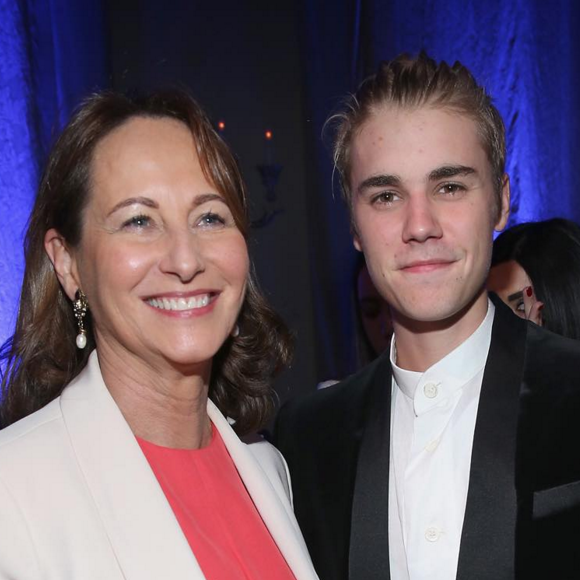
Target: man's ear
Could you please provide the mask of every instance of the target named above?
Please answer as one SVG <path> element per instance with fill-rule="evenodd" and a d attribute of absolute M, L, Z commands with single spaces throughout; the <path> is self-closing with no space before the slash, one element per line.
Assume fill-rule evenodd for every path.
<path fill-rule="evenodd" d="M 500 206 L 498 216 L 494 227 L 495 231 L 502 231 L 505 227 L 509 218 L 510 208 L 510 183 L 508 174 L 504 174 L 502 181 L 502 186 L 500 200 Z"/>
<path fill-rule="evenodd" d="M 73 300 L 76 292 L 80 287 L 75 258 L 68 247 L 64 238 L 56 229 L 53 228 L 47 231 L 44 240 L 44 247 L 52 263 L 59 281 L 69 298 Z"/>
<path fill-rule="evenodd" d="M 353 239 L 353 244 L 356 250 L 360 252 L 362 252 L 362 246 L 360 238 L 355 224 L 352 215 L 351 216 L 350 229 L 351 235 Z"/>

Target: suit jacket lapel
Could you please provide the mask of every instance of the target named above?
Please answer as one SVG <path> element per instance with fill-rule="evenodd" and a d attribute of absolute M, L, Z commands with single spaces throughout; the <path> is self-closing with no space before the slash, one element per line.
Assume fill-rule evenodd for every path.
<path fill-rule="evenodd" d="M 525 350 L 526 322 L 520 320 L 494 300 L 496 307 L 491 344 L 483 379 L 473 443 L 469 485 L 458 565 L 457 580 L 513 579 L 515 575 L 515 533 L 517 517 L 516 474 L 516 451 L 519 401 L 523 372 Z"/>
<path fill-rule="evenodd" d="M 252 500 L 270 533 L 297 580 L 316 580 L 317 578 L 291 506 L 286 497 L 288 491 L 282 483 L 288 478 L 286 473 L 266 473 L 272 462 L 267 460 L 262 467 L 249 447 L 269 445 L 264 442 L 253 443 L 249 446 L 241 442 L 215 405 L 209 400 L 208 411 L 210 418 L 222 437 L 225 445 Z M 262 453 L 278 453 L 272 448 L 263 448 Z"/>
<path fill-rule="evenodd" d="M 94 499 L 98 511 L 124 576 L 128 580 L 190 579 L 203 580 L 203 575 L 165 496 L 140 449 L 134 436 L 103 382 L 96 353 L 92 353 L 85 371 L 65 389 L 61 398 L 62 413 L 81 470 Z"/>
<path fill-rule="evenodd" d="M 103 382 L 96 353 L 92 353 L 86 368 L 73 383 L 66 388 L 61 398 L 62 412 L 79 465 L 93 496 L 96 506 L 125 578 L 132 580 L 184 579 L 201 580 L 205 578 L 162 490 L 140 449 L 134 436 Z M 316 580 L 316 575 L 283 486 L 287 474 L 266 474 L 246 444 L 242 443 L 213 403 L 208 400 L 208 414 L 219 432 L 252 499 L 278 547 L 298 580 Z"/>
<path fill-rule="evenodd" d="M 349 577 L 354 580 L 369 578 L 389 579 L 388 518 L 390 429 L 392 373 L 387 352 L 383 357 L 371 379 L 365 403 L 359 434 L 362 438 L 360 444 L 352 508 L 352 524 L 350 536 Z"/>

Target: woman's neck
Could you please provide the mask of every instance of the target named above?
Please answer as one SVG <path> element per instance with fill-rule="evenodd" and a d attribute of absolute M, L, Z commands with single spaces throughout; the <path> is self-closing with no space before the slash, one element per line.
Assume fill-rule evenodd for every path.
<path fill-rule="evenodd" d="M 183 369 L 161 361 L 155 366 L 121 348 L 110 349 L 105 343 L 97 341 L 97 349 L 102 376 L 107 387 L 134 434 L 143 439 L 164 447 L 194 449 L 208 445 L 211 439 L 211 426 L 207 411 L 208 388 L 211 369 L 211 363 L 194 368 Z"/>

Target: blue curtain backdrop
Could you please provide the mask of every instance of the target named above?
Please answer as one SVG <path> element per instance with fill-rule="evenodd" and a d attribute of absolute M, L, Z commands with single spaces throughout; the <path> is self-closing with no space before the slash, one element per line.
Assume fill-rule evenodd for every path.
<path fill-rule="evenodd" d="M 106 59 L 101 0 L 0 0 L 0 213 L 2 226 L 0 230 L 0 343 L 9 337 L 13 330 L 23 270 L 23 235 L 36 190 L 41 165 L 48 147 L 79 98 L 95 87 L 102 86 L 106 80 Z"/>
<path fill-rule="evenodd" d="M 343 95 L 354 90 L 360 80 L 375 70 L 377 63 L 403 52 L 415 54 L 424 49 L 435 58 L 452 62 L 459 60 L 469 67 L 494 97 L 508 129 L 508 171 L 511 175 L 513 203 L 510 224 L 561 216 L 580 222 L 580 175 L 577 171 L 580 141 L 580 4 L 571 0 L 520 0 L 480 2 L 476 0 L 354 0 L 331 3 L 316 0 L 305 2 L 304 35 L 306 39 L 304 61 L 308 97 L 306 108 L 311 120 L 311 135 L 316 158 L 310 162 L 318 178 L 311 184 L 317 194 L 310 197 L 313 234 L 320 238 L 321 255 L 313 254 L 312 284 L 318 291 L 316 306 L 318 314 L 317 337 L 321 377 L 341 377 L 353 371 L 355 362 L 352 341 L 352 297 L 349 291 L 354 254 L 350 244 L 344 241 L 349 229 L 344 207 L 329 194 L 332 172 L 329 151 L 319 142 L 324 120 Z"/>
<path fill-rule="evenodd" d="M 316 342 L 319 379 L 339 378 L 353 371 L 356 364 L 352 335 L 352 269 L 355 254 L 350 241 L 348 216 L 332 187 L 332 168 L 328 149 L 321 140 L 323 122 L 345 94 L 376 67 L 376 63 L 404 51 L 415 53 L 424 48 L 437 59 L 460 60 L 470 67 L 494 96 L 508 128 L 508 169 L 513 179 L 513 223 L 561 215 L 580 222 L 579 176 L 576 171 L 580 137 L 580 4 L 571 0 L 518 0 L 478 2 L 471 0 L 336 0 L 331 3 L 321 0 L 303 0 L 300 19 L 303 60 L 307 154 L 309 181 L 309 232 L 311 277 L 316 311 Z M 122 54 L 107 54 L 107 31 L 103 0 L 0 0 L 0 245 L 0 342 L 12 332 L 22 272 L 22 237 L 45 152 L 52 138 L 79 98 L 94 88 L 106 86 L 110 62 L 123 62 Z M 132 8 L 126 18 L 138 18 L 139 3 L 127 1 L 124 5 Z M 199 17 L 220 9 L 199 2 Z M 161 28 L 158 34 L 171 34 L 171 25 Z"/>

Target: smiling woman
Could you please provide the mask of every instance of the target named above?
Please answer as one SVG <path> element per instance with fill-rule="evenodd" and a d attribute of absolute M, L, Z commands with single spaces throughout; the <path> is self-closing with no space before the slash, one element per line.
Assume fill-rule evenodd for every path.
<path fill-rule="evenodd" d="M 0 545 L 9 548 L 0 555 L 0 577 L 37 578 L 39 571 L 58 578 L 158 578 L 162 577 L 189 578 L 316 578 L 291 509 L 287 471 L 280 455 L 263 440 L 244 445 L 233 431 L 243 435 L 263 425 L 274 405 L 270 379 L 289 360 L 290 346 L 287 329 L 261 296 L 250 270 L 246 241 L 248 230 L 245 189 L 234 158 L 195 101 L 180 91 L 135 99 L 109 92 L 91 97 L 70 121 L 51 153 L 41 183 L 26 239 L 26 268 L 16 332 L 4 349 L 2 420 L 7 427 L 0 434 Z"/>

